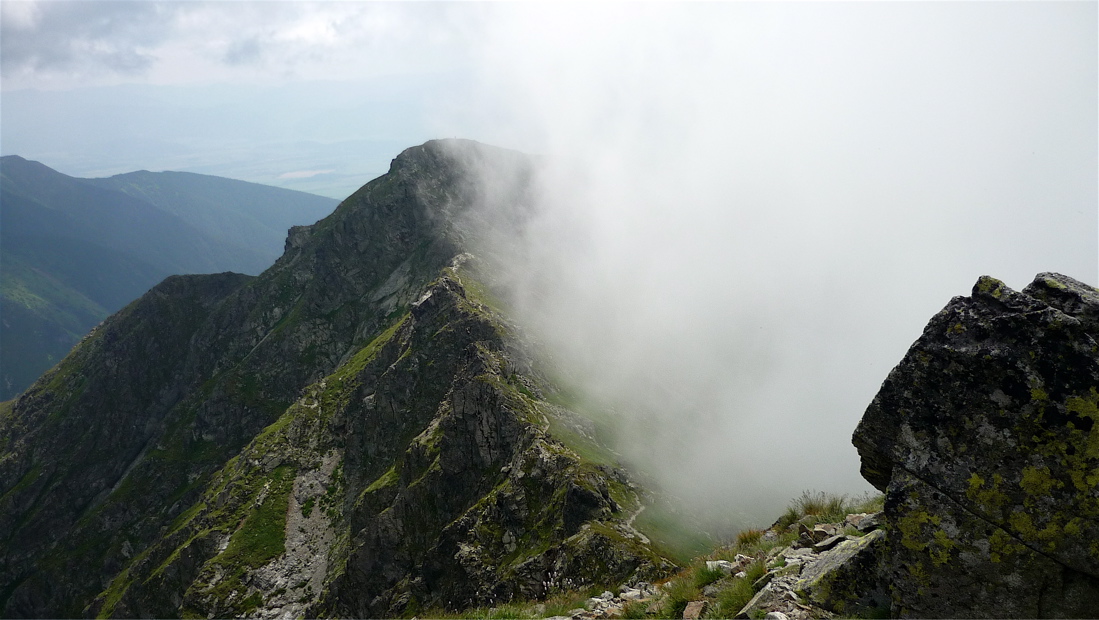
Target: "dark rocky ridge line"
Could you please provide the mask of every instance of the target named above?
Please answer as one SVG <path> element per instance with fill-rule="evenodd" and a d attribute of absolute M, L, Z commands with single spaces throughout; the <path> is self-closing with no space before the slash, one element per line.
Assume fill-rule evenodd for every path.
<path fill-rule="evenodd" d="M 0 608 L 5 616 L 75 616 L 126 609 L 168 615 L 196 608 L 213 613 L 265 609 L 273 593 L 227 588 L 209 593 L 201 584 L 224 580 L 224 566 L 232 564 L 236 581 L 280 557 L 268 513 L 298 497 L 299 476 L 338 487 L 325 510 L 343 529 L 337 540 L 321 537 L 336 553 L 308 608 L 344 616 L 394 613 L 427 596 L 423 583 L 441 584 L 449 598 L 438 603 L 457 607 L 488 596 L 535 595 L 556 579 L 589 580 L 596 567 L 611 574 L 672 565 L 617 524 L 623 508 L 637 503 L 637 494 L 619 473 L 588 463 L 546 435 L 548 404 L 502 405 L 518 393 L 539 403 L 547 386 L 536 372 L 523 372 L 525 360 L 503 326 L 463 292 L 476 283 L 471 274 L 440 277 L 476 231 L 464 217 L 480 200 L 468 167 L 486 165 L 518 175 L 509 199 L 521 208 L 526 160 L 518 154 L 465 141 L 432 142 L 402 152 L 386 175 L 364 186 L 321 223 L 291 230 L 284 255 L 259 278 L 231 274 L 170 278 L 97 328 L 73 353 L 0 414 L 0 510 L 5 551 L 0 557 Z M 395 343 L 419 339 L 431 356 L 411 356 L 418 367 L 382 376 L 404 378 L 405 384 L 373 393 L 379 409 L 369 408 L 365 394 L 336 394 L 341 406 L 323 410 L 342 423 L 314 428 L 333 437 L 295 437 L 340 453 L 337 464 L 287 456 L 284 465 L 240 470 L 247 444 L 284 437 L 271 430 L 304 412 L 303 389 L 362 362 L 363 351 L 402 316 L 409 316 L 393 336 Z M 508 552 L 509 564 L 466 552 L 460 579 L 452 560 L 470 540 L 517 545 L 508 523 L 538 525 L 534 548 Z M 233 496 L 205 513 L 212 489 L 241 477 L 262 482 L 263 495 Z M 435 305 L 464 311 L 466 319 L 427 332 L 414 329 Z M 271 544 L 257 547 L 226 537 L 235 514 Z M 492 438 L 492 448 L 467 464 L 461 437 Z M 391 565 L 381 566 L 363 547 L 392 551 Z M 444 337 L 459 324 L 479 332 L 465 340 Z M 393 426 L 389 435 L 363 423 L 372 416 Z M 164 579 L 175 579 L 176 591 L 141 587 Z M 506 590 L 484 585 L 507 569 Z M 450 555 L 432 559 L 423 554 L 441 544 Z M 424 567 L 396 579 L 414 558 Z M 391 467 L 397 483 L 377 482 Z M 465 418 L 487 415 L 483 428 Z M 431 433 L 410 444 L 436 418 Z M 537 480 L 549 486 L 540 490 L 524 486 Z M 430 543 L 442 525 L 445 538 Z"/>

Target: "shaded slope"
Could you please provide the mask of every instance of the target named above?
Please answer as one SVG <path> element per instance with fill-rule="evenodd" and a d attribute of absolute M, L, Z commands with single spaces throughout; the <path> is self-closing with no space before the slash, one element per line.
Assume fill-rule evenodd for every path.
<path fill-rule="evenodd" d="M 119 192 L 97 187 L 86 181 L 59 173 L 37 162 L 28 161 L 16 156 L 0 157 L 0 188 L 3 192 L 2 229 L 5 239 L 50 239 L 94 241 L 99 245 L 149 260 L 168 274 L 222 271 L 218 267 L 229 260 L 262 268 L 257 257 L 237 247 L 221 247 L 183 219 L 154 207 L 150 203 Z"/>
<path fill-rule="evenodd" d="M 336 205 L 334 201 L 297 192 L 198 175 L 175 176 L 165 172 L 172 183 L 125 184 L 125 188 L 144 187 L 148 196 L 120 192 L 97 180 L 77 179 L 16 156 L 0 157 L 0 303 L 3 311 L 0 362 L 0 399 L 12 398 L 63 357 L 90 328 L 171 274 L 231 271 L 258 273 L 274 261 L 288 225 L 313 221 Z M 259 225 L 259 204 L 269 202 L 275 217 Z M 244 228 L 256 224 L 258 232 L 249 235 Z M 241 212 L 251 212 L 257 216 L 242 221 Z M 218 201 L 218 191 L 227 193 Z"/>
<path fill-rule="evenodd" d="M 524 171 L 517 154 L 470 143 L 431 143 L 402 152 L 388 174 L 364 186 L 321 223 L 291 230 L 284 255 L 258 279 L 230 274 L 170 279 L 108 321 L 0 416 L 0 513 L 6 538 L 0 562 L 0 606 L 5 616 L 76 615 L 109 584 L 104 599 L 165 612 L 175 599 L 145 601 L 138 588 L 125 600 L 127 577 L 118 575 L 142 549 L 166 549 L 188 559 L 171 532 L 196 517 L 218 520 L 198 508 L 230 470 L 215 473 L 300 398 L 306 386 L 360 362 L 363 348 L 405 314 L 460 251 L 465 233 L 455 224 L 479 199 L 465 172 L 471 160 L 512 173 Z M 365 490 L 409 449 L 405 434 L 377 438 L 351 428 L 328 442 L 360 441 L 344 469 L 349 489 Z M 456 379 L 446 379 L 447 359 L 469 356 L 470 344 L 457 341 L 440 356 L 420 360 L 421 367 L 438 365 L 444 379 L 420 377 L 434 387 L 418 395 L 417 414 L 402 423 L 409 434 L 442 415 L 443 394 Z M 523 432 L 506 435 L 507 447 L 478 464 L 477 477 L 449 510 L 462 515 L 500 480 L 485 476 L 503 460 L 528 449 L 509 440 L 532 435 L 530 420 L 507 422 Z M 315 609 L 340 614 L 380 610 L 339 592 L 350 583 L 328 575 L 333 595 L 314 599 Z M 306 465 L 289 463 L 295 471 L 264 469 L 268 489 L 278 489 Z M 222 610 L 224 600 L 189 594 L 188 606 Z M 346 517 L 363 528 L 370 510 L 345 503 Z M 399 597 L 416 589 L 387 582 L 369 586 Z M 444 342 L 441 329 L 417 337 Z M 397 450 L 386 456 L 364 460 L 378 449 Z M 416 554 L 442 548 L 442 542 L 414 549 Z M 193 557 L 202 565 L 209 561 L 207 550 Z M 139 561 L 129 568 L 149 580 Z M 163 596 L 183 595 L 183 591 L 169 590 Z M 178 583 L 202 583 L 197 576 Z M 153 334 L 167 329 L 167 340 Z M 255 497 L 248 506 L 263 508 Z"/>
<path fill-rule="evenodd" d="M 282 253 L 286 230 L 292 226 L 316 221 L 331 213 L 339 201 L 302 192 L 213 176 L 182 172 L 159 172 L 140 171 L 86 181 L 92 185 L 117 191 L 146 202 L 183 220 L 204 234 L 230 247 L 239 247 L 256 255 L 256 264 L 238 270 L 247 273 L 258 273 L 273 263 Z"/>

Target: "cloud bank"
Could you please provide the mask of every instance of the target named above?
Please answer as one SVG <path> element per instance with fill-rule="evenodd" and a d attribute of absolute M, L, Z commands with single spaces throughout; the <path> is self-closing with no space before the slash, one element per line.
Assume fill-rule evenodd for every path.
<path fill-rule="evenodd" d="M 536 143 L 550 166 L 540 195 L 541 215 L 509 254 L 513 304 L 587 389 L 624 414 L 619 443 L 624 455 L 690 501 L 734 518 L 762 524 L 805 487 L 853 493 L 866 489 L 849 436 L 880 384 L 933 314 L 987 273 L 1022 288 L 1038 271 L 1059 271 L 1097 282 L 1096 40 L 1095 5 L 969 4 L 779 4 L 598 5 L 593 7 L 502 6 L 477 49 L 481 98 L 468 107 L 486 112 L 481 134 L 487 141 Z"/>
<path fill-rule="evenodd" d="M 62 89 L 138 82 L 152 84 L 207 84 L 220 82 L 244 84 L 280 84 L 302 80 L 350 80 L 452 69 L 463 61 L 465 24 L 478 13 L 448 4 L 410 4 L 363 2 L 283 2 L 248 0 L 238 2 L 93 0 L 4 0 L 0 17 L 0 70 L 5 90 L 28 88 Z"/>

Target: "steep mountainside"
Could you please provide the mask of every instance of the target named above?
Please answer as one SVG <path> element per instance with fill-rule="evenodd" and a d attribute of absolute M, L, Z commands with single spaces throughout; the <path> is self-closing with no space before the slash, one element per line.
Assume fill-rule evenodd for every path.
<path fill-rule="evenodd" d="M 138 173 L 98 180 L 78 179 L 57 172 L 41 164 L 13 156 L 0 158 L 0 313 L 3 319 L 0 329 L 0 399 L 11 398 L 61 359 L 90 328 L 171 274 L 234 271 L 256 274 L 271 264 L 278 255 L 286 226 L 314 221 L 334 209 L 336 201 L 297 192 L 198 175 Z M 262 213 L 271 221 L 249 236 L 240 232 Z M 219 191 L 226 192 L 220 200 L 214 198 Z"/>
<path fill-rule="evenodd" d="M 363 187 L 317 225 L 291 229 L 283 256 L 259 278 L 233 274 L 171 277 L 93 331 L 66 359 L 0 412 L 0 612 L 7 616 L 138 615 L 399 615 L 427 606 L 457 607 L 535 595 L 594 581 L 652 577 L 672 567 L 629 523 L 643 505 L 639 491 L 601 455 L 585 420 L 563 408 L 513 326 L 493 307 L 464 249 L 478 219 L 465 217 L 483 199 L 468 176 L 469 166 L 489 166 L 514 182 L 503 200 L 520 210 L 531 163 L 518 154 L 463 141 L 444 141 L 409 149 L 395 159 L 389 173 Z"/>

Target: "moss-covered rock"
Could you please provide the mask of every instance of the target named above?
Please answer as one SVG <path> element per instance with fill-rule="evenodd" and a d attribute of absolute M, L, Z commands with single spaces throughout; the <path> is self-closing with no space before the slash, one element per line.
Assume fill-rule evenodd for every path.
<path fill-rule="evenodd" d="M 862 616 L 889 604 L 888 594 L 882 586 L 879 574 L 885 535 L 884 530 L 875 530 L 865 536 L 842 542 L 834 548 L 822 554 L 819 559 L 805 567 L 801 572 L 795 587 L 812 604 L 846 616 Z"/>
<path fill-rule="evenodd" d="M 892 371 L 856 429 L 853 440 L 861 455 L 863 476 L 887 495 L 885 511 L 889 534 L 883 577 L 891 584 L 894 613 L 903 616 L 1091 617 L 1099 612 L 1099 428 L 1096 404 L 1099 400 L 1099 291 L 1063 275 L 1040 274 L 1021 294 L 986 276 L 977 282 L 970 297 L 956 298 L 934 317 L 900 364 Z"/>

